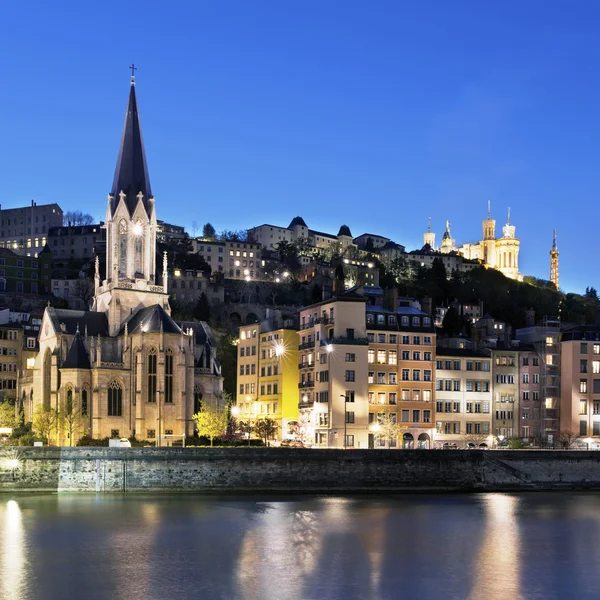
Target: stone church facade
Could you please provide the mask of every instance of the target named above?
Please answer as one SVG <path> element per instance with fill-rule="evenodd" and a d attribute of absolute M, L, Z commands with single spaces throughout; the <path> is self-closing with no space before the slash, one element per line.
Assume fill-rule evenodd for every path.
<path fill-rule="evenodd" d="M 223 403 L 221 370 L 217 360 L 215 342 L 209 327 L 205 322 L 177 323 L 172 319 L 168 299 L 168 273 L 166 257 L 163 257 L 162 277 L 157 276 L 156 238 L 157 228 L 155 201 L 151 191 L 137 106 L 135 83 L 132 77 L 128 104 L 115 175 L 106 213 L 107 255 L 105 276 L 101 277 L 97 259 L 95 278 L 95 295 L 91 312 L 46 308 L 39 336 L 39 351 L 33 367 L 20 378 L 18 393 L 28 421 L 39 404 L 63 411 L 71 406 L 78 416 L 75 425 L 62 423 L 55 440 L 60 445 L 74 444 L 85 432 L 95 438 L 132 436 L 164 445 L 184 435 L 192 435 L 194 428 L 193 415 L 203 403 Z"/>

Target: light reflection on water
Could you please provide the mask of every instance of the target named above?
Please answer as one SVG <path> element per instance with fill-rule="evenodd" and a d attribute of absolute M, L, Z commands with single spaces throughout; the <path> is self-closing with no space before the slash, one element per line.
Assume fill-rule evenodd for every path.
<path fill-rule="evenodd" d="M 3 540 L 0 561 L 0 589 L 3 600 L 47 600 L 82 597 L 92 599 L 165 599 L 186 597 L 233 600 L 304 599 L 426 600 L 443 598 L 455 600 L 600 598 L 600 543 L 600 494 L 497 494 L 465 496 L 259 497 L 147 496 L 37 496 L 0 499 L 0 534 Z"/>

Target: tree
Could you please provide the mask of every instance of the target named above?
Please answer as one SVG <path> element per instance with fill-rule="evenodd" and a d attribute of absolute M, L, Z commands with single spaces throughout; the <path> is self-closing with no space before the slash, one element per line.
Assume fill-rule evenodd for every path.
<path fill-rule="evenodd" d="M 276 434 L 278 427 L 277 422 L 272 419 L 268 418 L 264 418 L 257 421 L 254 427 L 256 434 L 262 439 L 265 446 L 269 446 L 268 441 Z"/>
<path fill-rule="evenodd" d="M 81 278 L 76 281 L 74 286 L 73 293 L 74 296 L 82 301 L 86 308 L 89 308 L 91 301 L 94 297 L 95 293 L 95 287 L 93 282 L 86 278 Z"/>
<path fill-rule="evenodd" d="M 38 405 L 32 416 L 32 429 L 34 434 L 45 440 L 49 443 L 51 434 L 58 424 L 59 416 L 58 412 L 52 408 L 48 408 L 42 405 Z"/>
<path fill-rule="evenodd" d="M 89 214 L 78 210 L 63 212 L 63 225 L 66 226 L 73 225 L 71 226 L 88 225 L 94 223 L 94 218 Z"/>
<path fill-rule="evenodd" d="M 407 429 L 407 426 L 397 423 L 396 415 L 382 412 L 378 414 L 377 422 L 373 427 L 374 433 L 381 438 L 390 446 L 393 441 L 396 442 L 401 433 Z"/>
<path fill-rule="evenodd" d="M 366 241 L 365 246 L 365 251 L 369 252 L 373 252 L 374 248 L 374 243 L 372 237 L 369 236 Z"/>
<path fill-rule="evenodd" d="M 203 226 L 203 232 L 202 237 L 207 240 L 214 240 L 216 237 L 216 231 L 212 224 L 208 222 Z"/>
<path fill-rule="evenodd" d="M 454 306 L 450 306 L 446 314 L 442 323 L 442 330 L 444 334 L 451 335 L 457 335 L 461 333 L 464 327 L 464 321 Z"/>
<path fill-rule="evenodd" d="M 82 436 L 87 434 L 86 427 L 88 423 L 88 418 L 82 412 L 81 407 L 78 402 L 73 400 L 73 393 L 70 389 L 67 393 L 67 397 L 63 411 L 59 411 L 58 418 L 59 426 L 68 434 L 69 444 L 71 447 L 73 444 L 73 436 L 76 435 Z"/>
<path fill-rule="evenodd" d="M 17 428 L 18 424 L 18 418 L 16 414 L 15 407 L 9 400 L 5 400 L 0 403 L 0 427 L 4 427 L 13 429 Z"/>
<path fill-rule="evenodd" d="M 215 405 L 207 404 L 197 413 L 193 417 L 197 427 L 198 435 L 210 438 L 210 444 L 212 448 L 214 438 L 224 435 L 226 433 L 228 424 L 228 415 L 226 410 Z"/>
<path fill-rule="evenodd" d="M 194 306 L 193 315 L 194 319 L 201 321 L 210 321 L 211 311 L 210 304 L 206 295 L 205 292 L 202 292 L 195 307 Z"/>
<path fill-rule="evenodd" d="M 250 437 L 255 430 L 254 424 L 250 420 L 241 421 L 237 422 L 237 430 L 245 436 L 247 440 L 248 446 L 250 446 Z"/>
<path fill-rule="evenodd" d="M 222 230 L 218 235 L 218 239 L 221 241 L 229 241 L 244 242 L 248 241 L 248 235 L 246 230 Z"/>
<path fill-rule="evenodd" d="M 582 436 L 570 430 L 564 430 L 559 432 L 559 442 L 562 448 L 568 450 L 574 447 L 576 443 Z"/>

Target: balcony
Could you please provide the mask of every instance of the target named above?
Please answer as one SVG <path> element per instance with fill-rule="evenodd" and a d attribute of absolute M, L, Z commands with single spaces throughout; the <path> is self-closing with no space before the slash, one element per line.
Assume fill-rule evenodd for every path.
<path fill-rule="evenodd" d="M 299 345 L 299 350 L 303 350 L 312 349 L 315 347 L 315 342 L 313 341 L 309 341 Z"/>
<path fill-rule="evenodd" d="M 300 410 L 307 409 L 312 409 L 314 406 L 314 400 L 300 400 L 298 403 L 298 407 Z"/>
<path fill-rule="evenodd" d="M 301 389 L 305 389 L 314 388 L 314 384 L 315 382 L 311 380 L 307 381 L 298 383 L 298 388 Z"/>
<path fill-rule="evenodd" d="M 330 325 L 334 324 L 334 319 L 325 316 L 312 320 L 310 320 L 304 324 L 300 325 L 300 330 L 304 330 L 309 329 L 317 325 Z"/>
<path fill-rule="evenodd" d="M 315 365 L 315 363 L 312 363 L 302 362 L 298 364 L 298 369 L 304 369 L 313 368 Z"/>
<path fill-rule="evenodd" d="M 323 346 L 329 344 L 357 345 L 368 345 L 368 340 L 366 337 L 362 338 L 355 338 L 340 337 L 321 341 Z"/>

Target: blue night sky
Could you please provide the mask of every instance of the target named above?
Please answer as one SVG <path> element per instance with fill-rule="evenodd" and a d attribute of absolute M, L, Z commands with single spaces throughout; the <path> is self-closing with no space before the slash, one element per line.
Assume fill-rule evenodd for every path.
<path fill-rule="evenodd" d="M 548 279 L 552 228 L 558 229 L 562 289 L 581 292 L 588 285 L 598 286 L 598 258 L 600 134 L 600 4 L 592 1 L 414 2 L 323 1 L 77 2 L 4 0 L 0 9 L 0 49 L 3 83 L 0 98 L 0 203 L 5 207 L 57 201 L 65 210 L 80 208 L 103 220 L 114 169 L 129 87 L 129 63 L 137 64 L 137 90 L 151 181 L 159 218 L 191 228 L 192 221 L 213 223 L 217 230 L 245 228 L 267 222 L 285 226 L 299 213 L 311 228 L 335 233 L 346 222 L 355 236 L 366 232 L 386 235 L 412 249 L 420 246 L 429 214 L 439 242 L 447 218 L 458 243 L 479 240 L 488 199 L 500 234 L 509 205 L 521 244 L 521 272 Z"/>

